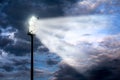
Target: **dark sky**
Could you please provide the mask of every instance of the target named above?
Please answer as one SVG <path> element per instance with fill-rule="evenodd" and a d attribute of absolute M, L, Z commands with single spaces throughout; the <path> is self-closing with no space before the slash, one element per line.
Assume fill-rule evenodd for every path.
<path fill-rule="evenodd" d="M 42 19 L 45 18 L 64 17 L 69 16 L 74 16 L 102 14 L 115 14 L 115 16 L 113 16 L 113 25 L 116 26 L 111 29 L 109 29 L 110 32 L 108 33 L 112 34 L 115 33 L 113 34 L 119 33 L 120 28 L 119 24 L 120 22 L 119 17 L 120 5 L 120 1 L 118 0 L 109 0 L 111 1 L 105 0 L 107 2 L 101 2 L 104 0 L 98 1 L 100 0 L 92 0 L 96 3 L 94 7 L 91 7 L 92 4 L 82 5 L 77 6 L 78 2 L 86 1 L 84 0 L 0 0 L 0 55 L 4 57 L 5 55 L 5 60 L 1 59 L 0 64 L 1 64 L 0 68 L 0 72 L 1 74 L 4 70 L 8 72 L 16 69 L 21 70 L 26 70 L 26 66 L 30 64 L 28 56 L 26 59 L 26 55 L 29 55 L 30 53 L 30 38 L 27 34 L 27 27 L 25 26 L 28 26 L 27 20 L 33 15 L 35 15 L 40 18 Z M 60 69 L 59 71 L 55 73 L 55 77 L 57 77 L 57 80 L 120 80 L 120 59 L 116 58 L 108 59 L 105 58 L 105 60 L 102 60 L 99 64 L 99 65 L 92 67 L 91 70 L 90 70 L 85 73 L 85 77 L 84 75 L 79 73 L 71 67 L 67 65 L 64 67 L 60 67 Z M 109 47 L 110 50 L 111 46 L 112 44 L 112 48 L 117 45 L 116 43 L 112 43 L 112 41 L 115 39 L 111 39 L 111 42 L 106 43 L 108 40 L 105 41 L 106 44 L 102 43 L 102 46 Z M 42 45 L 36 38 L 34 46 L 35 50 L 37 50 L 38 47 Z M 120 45 L 119 38 L 117 48 L 111 53 L 120 53 L 118 52 L 120 49 Z M 47 47 L 40 51 L 44 51 L 48 52 L 48 51 Z M 7 54 L 13 57 L 10 58 L 6 57 Z M 13 56 L 14 54 L 14 58 Z M 22 59 L 21 57 L 22 55 Z M 10 67 L 9 65 L 10 63 Z"/>

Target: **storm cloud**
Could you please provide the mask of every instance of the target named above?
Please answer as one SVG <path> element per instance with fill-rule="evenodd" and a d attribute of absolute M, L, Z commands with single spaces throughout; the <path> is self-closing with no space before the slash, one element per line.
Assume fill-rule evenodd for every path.
<path fill-rule="evenodd" d="M 120 72 L 119 68 L 120 62 L 119 58 L 120 52 L 120 38 L 119 30 L 120 30 L 119 26 L 120 20 L 119 21 L 120 14 L 119 16 L 120 10 L 120 1 L 118 0 L 51 0 L 53 1 L 45 0 L 0 0 L 0 65 L 0 75 L 1 79 L 5 80 L 4 77 L 10 78 L 11 76 L 14 77 L 19 77 L 15 80 L 22 79 L 18 76 L 24 77 L 22 76 L 28 76 L 23 79 L 27 80 L 29 76 L 30 66 L 30 38 L 27 34 L 27 28 L 29 25 L 28 23 L 31 16 L 35 16 L 40 19 L 42 20 L 47 19 L 52 20 L 53 18 L 70 17 L 82 17 L 82 16 L 87 17 L 93 15 L 93 16 L 98 15 L 105 15 L 103 16 L 105 19 L 106 15 L 110 18 L 103 21 L 100 17 L 96 17 L 96 20 L 100 20 L 102 24 L 107 22 L 106 21 L 110 22 L 112 26 L 111 28 L 110 24 L 105 30 L 101 30 L 100 33 L 106 34 L 102 36 L 96 34 L 96 39 L 92 40 L 92 42 L 91 42 L 87 40 L 94 38 L 93 37 L 88 37 L 93 35 L 91 34 L 85 34 L 87 33 L 80 35 L 83 37 L 90 38 L 85 41 L 84 40 L 79 42 L 77 46 L 86 54 L 87 54 L 87 58 L 81 63 L 81 60 L 76 58 L 77 59 L 76 63 L 82 64 L 75 68 L 73 66 L 69 65 L 67 64 L 69 63 L 62 62 L 63 60 L 62 59 L 58 60 L 59 59 L 58 57 L 54 58 L 55 54 L 57 53 L 53 54 L 50 53 L 50 49 L 44 45 L 43 47 L 43 44 L 41 40 L 39 41 L 35 36 L 34 47 L 34 52 L 38 51 L 35 57 L 35 65 L 36 63 L 38 69 L 36 71 L 39 73 L 44 72 L 46 73 L 46 69 L 53 71 L 54 74 L 49 73 L 51 74 L 49 76 L 54 75 L 54 76 L 53 80 L 107 80 L 119 80 Z M 83 18 L 83 23 L 92 26 L 94 26 L 87 23 L 89 20 L 84 22 Z M 92 21 L 97 24 L 99 22 L 94 20 Z M 72 24 L 74 25 L 68 25 L 72 27 L 73 27 L 77 24 Z M 101 26 L 103 25 L 99 24 L 95 27 Z M 92 27 L 91 30 L 87 30 L 92 32 L 94 32 L 93 31 Z M 57 37 L 62 38 L 64 38 L 63 37 L 56 35 Z M 44 75 L 46 80 L 46 74 L 42 74 L 43 76 Z M 53 40 L 50 35 L 49 39 Z M 74 23 L 74 20 L 69 23 Z M 71 48 L 70 47 L 69 52 L 71 52 Z M 40 67 L 40 71 L 38 67 Z M 62 27 L 66 26 L 64 25 L 65 26 L 60 26 Z M 74 31 L 74 28 L 70 28 L 73 29 Z M 79 64 L 74 63 L 77 65 Z M 66 21 L 69 22 L 69 20 Z M 66 28 L 63 29 L 66 30 Z M 111 16 L 108 15 L 113 15 Z M 73 61 L 68 61 L 71 62 Z M 21 74 L 26 74 L 24 75 Z M 48 79 L 48 75 L 47 78 Z"/>
<path fill-rule="evenodd" d="M 87 68 L 84 66 L 83 70 L 84 69 L 88 69 L 83 72 L 79 72 L 78 70 L 81 70 L 80 66 L 77 68 L 80 68 L 76 70 L 74 67 L 71 67 L 64 63 L 61 63 L 61 66 L 59 71 L 57 71 L 54 75 L 56 76 L 51 80 L 65 80 L 63 79 L 70 80 L 119 80 L 120 78 L 119 76 L 120 72 L 119 66 L 120 62 L 120 43 L 119 45 L 120 41 L 120 37 L 119 39 L 120 34 L 115 35 L 109 36 L 104 38 L 103 41 L 99 42 L 99 46 L 96 48 L 90 45 L 89 44 L 89 49 L 87 48 L 85 49 L 87 54 L 90 55 L 86 60 L 87 63 L 87 60 L 91 61 L 92 63 L 91 64 L 87 64 L 86 66 L 88 65 L 89 67 Z M 89 65 L 92 65 L 91 68 Z M 82 64 L 81 66 L 83 66 Z M 79 65 L 79 62 L 78 63 Z M 73 71 L 70 71 L 71 70 Z"/>

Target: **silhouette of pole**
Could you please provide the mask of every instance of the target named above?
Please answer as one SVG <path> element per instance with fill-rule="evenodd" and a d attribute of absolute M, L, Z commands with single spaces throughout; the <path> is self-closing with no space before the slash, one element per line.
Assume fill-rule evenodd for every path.
<path fill-rule="evenodd" d="M 35 35 L 30 32 L 28 32 L 28 34 L 31 38 L 31 72 L 30 77 L 31 75 L 31 80 L 34 80 L 34 54 L 33 56 L 34 50 L 34 43 L 33 45 L 34 40 L 33 42 L 34 38 L 33 39 L 34 36 Z"/>

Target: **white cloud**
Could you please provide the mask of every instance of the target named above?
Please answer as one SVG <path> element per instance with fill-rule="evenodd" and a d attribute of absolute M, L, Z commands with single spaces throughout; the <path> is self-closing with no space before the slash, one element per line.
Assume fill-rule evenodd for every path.
<path fill-rule="evenodd" d="M 1 49 L 0 50 L 0 58 L 3 59 L 1 58 L 6 58 L 8 55 L 8 53 Z"/>
<path fill-rule="evenodd" d="M 15 38 L 15 33 L 18 33 L 16 32 L 18 31 L 10 26 L 8 26 L 8 27 L 4 29 L 5 28 L 0 28 L 2 32 L 1 31 L 1 36 L 4 36 L 2 37 L 7 36 L 9 37 L 7 38 L 14 40 Z"/>
<path fill-rule="evenodd" d="M 116 1 L 112 0 L 84 0 L 80 1 L 82 0 L 76 0 L 78 1 L 74 4 L 69 6 L 69 4 L 65 6 L 64 11 L 66 16 L 67 15 L 79 15 L 83 14 L 83 15 L 87 14 L 98 13 L 104 14 L 105 13 L 115 13 L 116 11 L 116 9 L 117 11 L 119 7 L 115 5 L 114 4 L 114 3 L 118 3 L 118 1 L 114 0 Z"/>

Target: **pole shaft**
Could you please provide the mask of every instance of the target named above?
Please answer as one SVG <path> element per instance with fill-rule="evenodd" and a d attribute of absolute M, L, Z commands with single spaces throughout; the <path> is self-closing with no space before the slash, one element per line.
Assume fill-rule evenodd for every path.
<path fill-rule="evenodd" d="M 34 54 L 34 49 L 33 38 L 34 40 L 33 35 L 31 35 L 31 80 L 34 80 L 34 59 L 33 52 Z"/>

